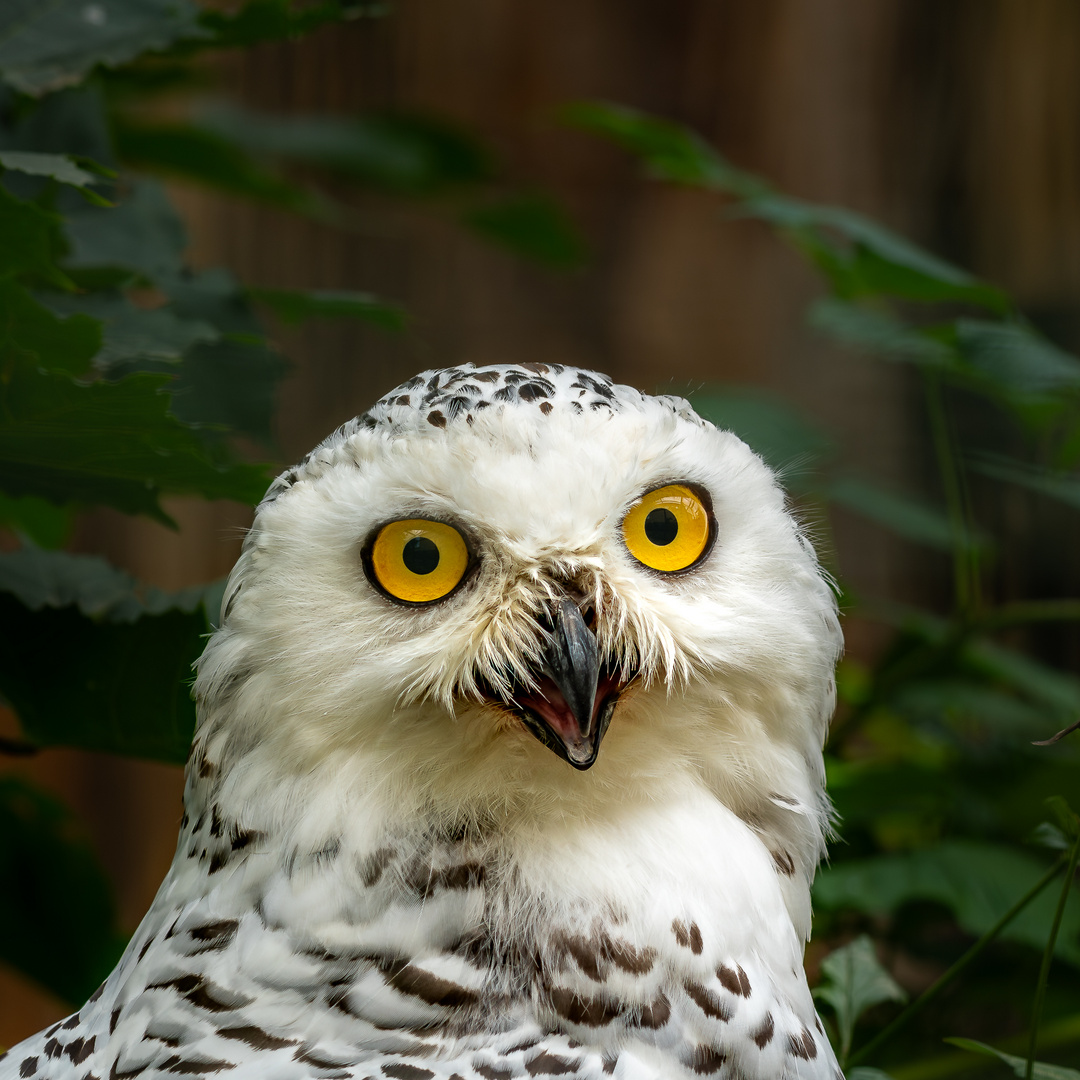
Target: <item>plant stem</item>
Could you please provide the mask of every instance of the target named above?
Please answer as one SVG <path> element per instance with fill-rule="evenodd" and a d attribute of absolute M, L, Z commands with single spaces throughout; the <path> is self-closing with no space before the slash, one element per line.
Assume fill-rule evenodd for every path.
<path fill-rule="evenodd" d="M 983 618 L 979 620 L 978 628 L 984 630 L 992 630 L 1016 624 L 1045 621 L 1063 621 L 1080 620 L 1080 600 L 1072 599 L 1061 599 L 1008 603 L 990 612 Z"/>
<path fill-rule="evenodd" d="M 1041 893 L 1057 875 L 1068 857 L 1062 854 L 1036 883 L 955 963 L 945 972 L 921 995 L 906 1008 L 885 1028 L 855 1053 L 848 1061 L 848 1067 L 859 1064 L 871 1053 L 890 1039 L 939 995 L 1001 932 L 1017 915 Z"/>
<path fill-rule="evenodd" d="M 972 531 L 968 526 L 968 515 L 958 457 L 948 419 L 940 382 L 935 372 L 924 370 L 924 382 L 930 426 L 952 532 L 952 553 L 955 602 L 958 615 L 966 621 L 978 599 L 977 565 L 971 542 Z"/>
<path fill-rule="evenodd" d="M 1080 851 L 1080 835 L 1076 835 L 1072 845 L 1064 882 L 1042 961 L 1033 1009 L 1032 1021 L 1025 1076 L 1025 1080 L 1032 1080 L 1037 1049 L 1039 1023 L 1047 986 L 1054 948 L 1071 891 Z"/>

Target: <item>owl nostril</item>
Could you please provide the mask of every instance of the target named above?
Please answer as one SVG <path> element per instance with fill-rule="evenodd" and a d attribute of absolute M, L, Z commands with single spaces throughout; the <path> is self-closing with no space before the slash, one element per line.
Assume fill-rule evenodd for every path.
<path fill-rule="evenodd" d="M 595 607 L 590 605 L 583 610 L 582 614 L 583 620 L 588 628 L 595 632 L 597 627 L 597 619 Z"/>

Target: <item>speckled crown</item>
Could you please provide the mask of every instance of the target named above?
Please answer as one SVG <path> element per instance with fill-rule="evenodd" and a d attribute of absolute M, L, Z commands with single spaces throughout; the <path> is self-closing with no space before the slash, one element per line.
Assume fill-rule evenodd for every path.
<path fill-rule="evenodd" d="M 383 396 L 367 411 L 343 424 L 294 466 L 281 474 L 271 485 L 261 505 L 267 505 L 300 480 L 316 478 L 337 460 L 337 450 L 360 431 L 372 431 L 391 436 L 473 422 L 477 413 L 493 407 L 533 407 L 545 416 L 560 408 L 578 412 L 608 410 L 615 412 L 628 406 L 640 408 L 647 396 L 631 387 L 614 383 L 608 375 L 558 364 L 528 363 L 477 367 L 470 363 L 459 366 L 422 372 Z M 703 422 L 683 398 L 665 396 L 651 399 L 664 403 L 676 414 L 699 425 Z"/>

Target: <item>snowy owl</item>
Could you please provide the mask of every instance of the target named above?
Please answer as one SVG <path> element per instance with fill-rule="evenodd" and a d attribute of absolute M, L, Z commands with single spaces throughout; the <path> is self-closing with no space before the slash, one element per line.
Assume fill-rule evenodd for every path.
<path fill-rule="evenodd" d="M 0 1063 L 1 1080 L 227 1077 L 231 1080 L 506 1080 L 551 1077 L 623 1080 L 837 1078 L 840 1074 L 808 990 L 801 961 L 810 923 L 810 885 L 829 824 L 821 755 L 840 640 L 834 596 L 770 469 L 738 438 L 699 418 L 681 398 L 648 396 L 600 375 L 552 363 L 442 369 L 417 375 L 341 428 L 273 483 L 258 509 L 193 686 L 200 716 L 188 766 L 178 848 L 161 889 L 118 966 L 79 1012 L 13 1048 Z"/>

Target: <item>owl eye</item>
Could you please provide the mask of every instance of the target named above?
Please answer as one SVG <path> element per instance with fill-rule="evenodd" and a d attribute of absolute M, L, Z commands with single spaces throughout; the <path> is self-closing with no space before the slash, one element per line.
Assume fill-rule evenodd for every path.
<path fill-rule="evenodd" d="M 648 568 L 666 573 L 673 573 L 690 568 L 706 553 L 712 538 L 711 515 L 703 498 L 688 486 L 673 483 L 647 493 L 630 508 L 623 521 L 622 528 L 625 544 L 633 557 Z"/>
<path fill-rule="evenodd" d="M 426 604 L 445 598 L 460 584 L 469 566 L 469 553 L 465 540 L 458 530 L 443 522 L 420 519 L 407 519 L 389 523 L 380 529 L 365 555 L 364 564 L 369 577 L 378 588 L 393 599 L 412 604 Z"/>

